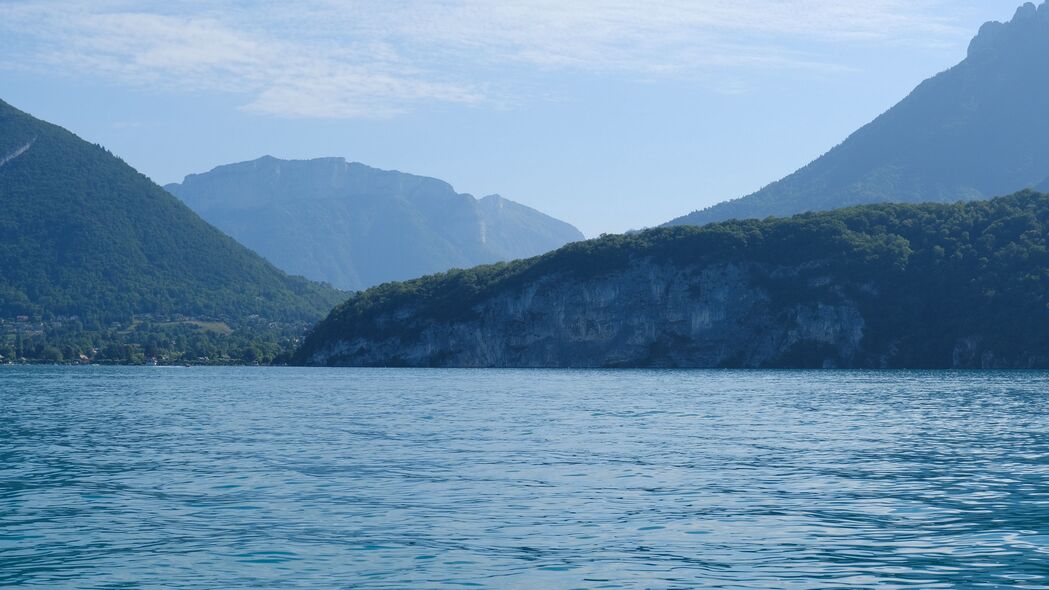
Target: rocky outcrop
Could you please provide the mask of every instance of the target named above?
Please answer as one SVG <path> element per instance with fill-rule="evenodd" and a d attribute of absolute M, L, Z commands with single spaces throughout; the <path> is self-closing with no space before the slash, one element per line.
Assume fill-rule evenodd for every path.
<path fill-rule="evenodd" d="M 854 303 L 830 291 L 819 301 L 780 303 L 760 284 L 773 274 L 761 266 L 728 264 L 701 268 L 680 268 L 637 259 L 623 273 L 586 280 L 549 276 L 483 301 L 473 308 L 471 320 L 453 323 L 427 322 L 411 309 L 401 309 L 379 320 L 380 331 L 392 337 L 333 339 L 308 357 L 308 364 L 389 365 L 483 367 L 589 367 L 654 366 L 670 367 L 775 366 L 800 347 L 820 356 L 807 362 L 828 367 L 851 364 L 863 338 L 864 320 Z M 404 331 L 404 325 L 415 325 L 415 329 Z"/>
<path fill-rule="evenodd" d="M 1029 1 L 1018 8 L 1012 20 L 1005 23 L 993 21 L 984 24 L 975 38 L 971 41 L 968 52 L 968 58 L 994 57 L 997 52 L 1016 50 L 1030 50 L 1040 45 L 1044 47 L 1049 46 L 1049 2 L 1044 2 L 1040 7 Z"/>
<path fill-rule="evenodd" d="M 1049 368 L 1049 216 L 1049 195 L 1025 191 L 1009 197 L 949 205 L 872 205 L 790 218 L 666 228 L 576 243 L 535 259 L 446 273 L 403 283 L 387 284 L 352 297 L 316 327 L 296 354 L 297 363 L 311 365 L 498 367 L 654 367 Z"/>

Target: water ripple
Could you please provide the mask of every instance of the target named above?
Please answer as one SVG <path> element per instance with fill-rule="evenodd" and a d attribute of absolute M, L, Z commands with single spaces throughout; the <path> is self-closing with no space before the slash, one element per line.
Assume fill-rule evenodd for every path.
<path fill-rule="evenodd" d="M 1049 588 L 1049 372 L 443 371 L 201 368 L 197 369 L 0 367 L 0 588 L 777 588 Z"/>

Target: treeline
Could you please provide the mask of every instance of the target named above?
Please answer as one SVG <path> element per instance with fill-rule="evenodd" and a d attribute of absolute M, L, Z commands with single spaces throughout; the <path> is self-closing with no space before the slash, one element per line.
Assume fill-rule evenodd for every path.
<path fill-rule="evenodd" d="M 85 329 L 79 322 L 67 322 L 56 328 L 11 332 L 0 335 L 0 362 L 123 364 L 256 364 L 265 365 L 286 363 L 307 328 L 307 324 L 255 324 L 233 329 L 220 322 L 162 322 L 140 321 L 127 326 L 94 330 Z"/>

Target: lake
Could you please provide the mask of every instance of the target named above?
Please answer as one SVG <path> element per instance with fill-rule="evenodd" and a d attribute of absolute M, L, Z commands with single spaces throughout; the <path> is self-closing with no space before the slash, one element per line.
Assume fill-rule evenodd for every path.
<path fill-rule="evenodd" d="M 799 588 L 1049 588 L 1049 372 L 574 371 L 228 368 L 8 367 L 0 367 L 0 587 L 29 588 Z"/>

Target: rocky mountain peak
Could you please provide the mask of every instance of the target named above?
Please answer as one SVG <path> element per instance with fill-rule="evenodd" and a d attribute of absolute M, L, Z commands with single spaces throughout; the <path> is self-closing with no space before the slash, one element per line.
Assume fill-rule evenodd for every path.
<path fill-rule="evenodd" d="M 982 55 L 995 54 L 1006 48 L 1015 47 L 1029 50 L 1032 45 L 1039 46 L 1049 45 L 1049 0 L 1038 6 L 1031 2 L 1027 2 L 1018 8 L 1012 20 L 1006 23 L 995 21 L 985 23 L 969 46 L 969 57 L 978 57 Z"/>
<path fill-rule="evenodd" d="M 972 42 L 966 60 L 926 80 L 900 102 L 810 164 L 752 194 L 671 220 L 670 225 L 697 225 L 729 219 L 760 218 L 831 209 L 875 202 L 946 202 L 990 198 L 1034 186 L 1042 187 L 1049 172 L 1049 118 L 1045 106 L 1049 101 L 1049 1 L 1023 4 L 1010 21 L 986 23 Z"/>

